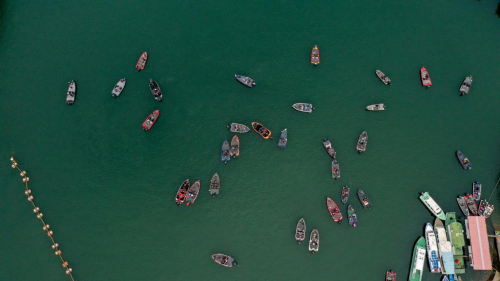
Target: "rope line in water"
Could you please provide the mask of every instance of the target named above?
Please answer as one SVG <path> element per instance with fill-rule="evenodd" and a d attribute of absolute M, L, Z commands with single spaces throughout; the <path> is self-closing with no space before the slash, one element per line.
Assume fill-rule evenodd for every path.
<path fill-rule="evenodd" d="M 27 173 L 19 168 L 17 163 L 13 156 L 11 159 L 11 167 L 18 170 L 22 179 L 23 183 L 25 183 L 25 195 L 27 196 L 27 200 L 31 203 L 33 207 L 33 211 L 38 219 L 42 222 L 43 226 L 43 230 L 46 231 L 47 235 L 52 241 L 52 247 L 55 251 L 55 255 L 59 256 L 62 262 L 62 266 L 66 269 L 66 274 L 68 274 L 73 281 L 75 280 L 72 274 L 72 269 L 69 265 L 67 260 L 64 259 L 62 255 L 62 251 L 60 250 L 59 245 L 54 239 L 52 230 L 50 230 L 50 225 L 46 223 L 43 217 L 43 213 L 40 212 L 40 208 L 34 203 L 34 197 L 31 193 L 33 192 L 29 188 L 28 181 L 29 183 L 29 177 L 27 177 Z"/>

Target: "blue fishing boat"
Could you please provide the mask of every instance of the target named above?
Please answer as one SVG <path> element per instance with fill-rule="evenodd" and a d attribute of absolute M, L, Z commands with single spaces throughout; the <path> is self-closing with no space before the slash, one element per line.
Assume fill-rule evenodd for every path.
<path fill-rule="evenodd" d="M 222 146 L 221 155 L 221 160 L 226 164 L 231 158 L 230 153 L 230 149 L 231 149 L 229 144 L 227 140 L 225 140 Z"/>

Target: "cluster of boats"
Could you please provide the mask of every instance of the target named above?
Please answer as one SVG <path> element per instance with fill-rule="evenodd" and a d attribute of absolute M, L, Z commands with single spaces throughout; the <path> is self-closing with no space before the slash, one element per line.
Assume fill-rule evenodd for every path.
<path fill-rule="evenodd" d="M 194 182 L 191 186 L 189 178 L 183 182 L 179 188 L 175 198 L 175 202 L 177 207 L 186 202 L 186 206 L 189 206 L 190 204 L 194 204 L 200 192 L 201 186 L 201 180 Z M 218 174 L 219 173 L 215 173 L 212 178 L 210 182 L 209 191 L 213 198 L 218 195 L 221 187 L 220 182 L 220 178 Z"/>
<path fill-rule="evenodd" d="M 482 186 L 480 182 L 474 182 L 472 185 L 472 193 L 463 195 L 457 197 L 457 202 L 462 212 L 466 216 L 483 216 L 487 218 L 491 215 L 494 210 L 494 205 L 490 205 L 486 199 L 480 199 Z"/>

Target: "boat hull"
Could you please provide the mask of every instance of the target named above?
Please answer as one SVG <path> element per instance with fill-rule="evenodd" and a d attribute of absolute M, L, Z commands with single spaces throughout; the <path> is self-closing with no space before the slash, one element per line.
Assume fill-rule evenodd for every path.
<path fill-rule="evenodd" d="M 432 83 L 429 73 L 425 67 L 422 67 L 420 71 L 421 75 L 421 81 L 423 86 L 427 88 L 431 88 L 429 87 L 433 84 Z"/>
<path fill-rule="evenodd" d="M 320 64 L 320 54 L 319 49 L 316 44 L 312 49 L 311 54 L 311 64 L 316 65 Z"/>
<path fill-rule="evenodd" d="M 176 195 L 175 201 L 178 206 L 185 202 L 188 188 L 190 187 L 190 181 L 191 180 L 187 179 L 181 185 Z"/>
<path fill-rule="evenodd" d="M 306 224 L 304 219 L 302 217 L 297 224 L 296 228 L 295 239 L 300 245 L 300 242 L 304 241 L 306 236 Z"/>
<path fill-rule="evenodd" d="M 234 158 L 238 157 L 240 154 L 240 141 L 238 137 L 238 136 L 235 135 L 232 139 L 231 141 L 230 156 Z"/>
<path fill-rule="evenodd" d="M 278 144 L 278 145 L 281 149 L 285 149 L 287 145 L 287 129 L 285 128 L 281 133 L 280 138 Z"/>
<path fill-rule="evenodd" d="M 338 206 L 334 200 L 328 197 L 326 202 L 327 204 L 327 208 L 334 222 L 342 223 L 343 216 Z"/>
<path fill-rule="evenodd" d="M 143 70 L 147 62 L 148 57 L 148 53 L 147 52 L 143 52 L 140 57 L 136 65 L 136 69 L 139 71 Z"/>
<path fill-rule="evenodd" d="M 372 206 L 370 201 L 366 195 L 363 190 L 359 189 L 357 193 L 358 197 L 359 200 L 361 204 L 364 209 L 371 209 Z"/>
<path fill-rule="evenodd" d="M 225 140 L 222 145 L 221 152 L 221 161 L 225 163 L 226 163 L 231 160 L 230 151 L 230 146 L 228 141 L 226 140 Z"/>
<path fill-rule="evenodd" d="M 261 124 L 257 122 L 253 122 L 251 123 L 253 130 L 265 139 L 272 139 L 272 132 L 265 127 Z"/>
<path fill-rule="evenodd" d="M 219 194 L 221 185 L 220 184 L 220 175 L 219 177 L 218 173 L 215 173 L 211 179 L 209 191 L 211 196 L 214 197 L 218 195 Z"/>
<path fill-rule="evenodd" d="M 68 87 L 66 101 L 67 104 L 70 105 L 74 104 L 74 103 L 76 99 L 76 83 L 74 80 L 70 80 L 72 81 L 68 82 L 69 86 Z"/>
<path fill-rule="evenodd" d="M 230 130 L 231 132 L 240 133 L 246 133 L 250 131 L 250 128 L 248 126 L 241 124 L 236 123 L 232 123 L 227 126 Z"/>
<path fill-rule="evenodd" d="M 366 131 L 365 131 L 361 133 L 358 139 L 357 145 L 356 148 L 357 150 L 360 154 L 366 151 L 367 147 L 368 136 Z"/>
<path fill-rule="evenodd" d="M 375 71 L 377 72 L 375 72 L 378 78 L 386 85 L 390 85 L 391 83 L 391 79 L 385 75 L 382 71 L 378 70 Z"/>
<path fill-rule="evenodd" d="M 310 236 L 309 245 L 309 251 L 313 253 L 313 254 L 319 251 L 319 231 L 318 233 L 317 229 L 313 229 Z"/>
<path fill-rule="evenodd" d="M 198 180 L 188 189 L 186 199 L 186 205 L 189 206 L 189 205 L 194 203 L 195 202 L 201 188 L 201 182 Z"/>
<path fill-rule="evenodd" d="M 212 259 L 217 263 L 223 266 L 230 268 L 236 266 L 237 264 L 234 258 L 224 254 L 217 253 L 212 255 Z"/>
<path fill-rule="evenodd" d="M 152 127 L 156 122 L 160 114 L 160 112 L 159 110 L 155 110 L 150 114 L 146 120 L 142 123 L 142 127 L 144 131 L 147 131 L 151 129 Z"/>
<path fill-rule="evenodd" d="M 119 80 L 117 84 L 116 84 L 111 92 L 112 93 L 112 97 L 116 97 L 120 96 L 121 92 L 122 92 L 126 84 L 126 80 L 127 79 L 123 78 Z"/>
<path fill-rule="evenodd" d="M 472 75 L 470 75 L 466 77 L 462 83 L 459 90 L 461 96 L 466 95 L 468 95 L 469 91 L 470 91 L 471 85 L 473 81 Z"/>

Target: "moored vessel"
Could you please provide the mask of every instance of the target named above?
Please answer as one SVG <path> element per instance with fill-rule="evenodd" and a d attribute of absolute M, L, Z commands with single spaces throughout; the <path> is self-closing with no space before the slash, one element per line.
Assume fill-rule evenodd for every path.
<path fill-rule="evenodd" d="M 158 118 L 160 114 L 160 111 L 158 110 L 156 110 L 152 112 L 142 124 L 142 129 L 145 131 L 150 130 L 153 125 L 154 125 Z"/>
<path fill-rule="evenodd" d="M 391 270 L 390 270 L 386 272 L 385 281 L 397 281 L 397 274 Z"/>
<path fill-rule="evenodd" d="M 235 259 L 230 256 L 224 254 L 218 253 L 212 255 L 212 259 L 217 263 L 223 266 L 228 267 L 232 267 L 237 265 Z"/>
<path fill-rule="evenodd" d="M 313 104 L 305 103 L 296 103 L 291 106 L 296 110 L 300 112 L 311 113 L 315 108 L 311 105 Z"/>
<path fill-rule="evenodd" d="M 480 216 L 484 216 L 484 212 L 486 208 L 487 205 L 488 207 L 488 202 L 485 200 L 480 200 L 478 207 L 478 215 Z"/>
<path fill-rule="evenodd" d="M 445 228 L 446 226 L 449 241 L 451 242 L 454 261 L 455 274 L 465 274 L 465 264 L 463 256 L 464 252 L 463 250 L 466 245 L 464 235 L 464 229 L 462 224 L 456 220 L 456 214 L 453 212 L 447 212 L 446 215 Z"/>
<path fill-rule="evenodd" d="M 195 202 L 200 190 L 201 186 L 201 182 L 199 180 L 194 183 L 191 186 L 187 191 L 186 202 L 186 206 L 190 206 L 189 205 L 194 203 Z"/>
<path fill-rule="evenodd" d="M 226 140 L 223 143 L 221 150 L 221 159 L 226 165 L 228 161 L 230 161 L 231 158 L 230 153 L 230 147 L 229 143 L 226 138 Z"/>
<path fill-rule="evenodd" d="M 111 93 L 112 93 L 112 97 L 115 97 L 120 96 L 120 95 L 124 88 L 126 84 L 126 80 L 125 78 L 121 78 L 114 87 Z"/>
<path fill-rule="evenodd" d="M 462 212 L 465 216 L 469 216 L 470 214 L 468 207 L 468 206 L 464 197 L 465 196 L 458 196 L 457 198 L 457 202 Z"/>
<path fill-rule="evenodd" d="M 311 62 L 315 67 L 318 64 L 320 64 L 320 55 L 319 50 L 316 44 L 312 49 L 311 54 Z"/>
<path fill-rule="evenodd" d="M 157 82 L 152 79 L 150 79 L 149 87 L 150 87 L 151 92 L 156 100 L 160 102 L 162 101 L 163 95 L 162 97 L 162 92 Z"/>
<path fill-rule="evenodd" d="M 68 105 L 72 105 L 75 101 L 76 97 L 76 82 L 73 80 L 67 83 L 69 84 L 67 92 L 66 102 Z"/>
<path fill-rule="evenodd" d="M 363 190 L 359 189 L 357 193 L 358 197 L 359 200 L 361 204 L 364 209 L 371 209 L 371 205 L 372 206 L 370 201 L 366 195 Z"/>
<path fill-rule="evenodd" d="M 429 73 L 425 67 L 422 67 L 420 71 L 421 75 L 421 77 L 422 85 L 427 88 L 431 88 L 430 87 L 432 84 L 431 79 Z"/>
<path fill-rule="evenodd" d="M 345 186 L 343 186 L 342 189 L 341 202 L 344 204 L 346 204 L 348 200 L 349 196 L 349 187 Z"/>
<path fill-rule="evenodd" d="M 323 145 L 328 154 L 334 159 L 336 158 L 336 153 L 333 147 L 332 146 L 331 141 L 328 139 L 324 138 L 322 142 Z"/>
<path fill-rule="evenodd" d="M 306 224 L 304 219 L 302 217 L 298 222 L 296 228 L 295 239 L 299 244 L 303 241 L 305 240 L 306 232 Z"/>
<path fill-rule="evenodd" d="M 260 135 L 265 139 L 272 139 L 272 132 L 265 127 L 260 123 L 256 122 L 252 122 L 251 124 L 254 131 Z"/>
<path fill-rule="evenodd" d="M 235 79 L 236 77 L 237 81 L 250 88 L 251 88 L 256 85 L 256 83 L 252 78 L 236 74 L 235 75 Z"/>
<path fill-rule="evenodd" d="M 385 75 L 382 71 L 378 70 L 375 71 L 377 72 L 375 72 L 378 78 L 386 85 L 390 85 L 391 83 L 391 79 Z"/>
<path fill-rule="evenodd" d="M 336 180 L 340 178 L 340 171 L 339 164 L 337 160 L 333 160 L 332 163 L 332 177 Z"/>
<path fill-rule="evenodd" d="M 436 218 L 434 224 L 434 230 L 436 234 L 440 256 L 441 262 L 441 270 L 443 274 L 454 274 L 455 269 L 454 266 L 454 261 L 451 243 L 448 241 L 446 231 L 441 219 Z"/>
<path fill-rule="evenodd" d="M 285 149 L 287 145 L 287 130 L 286 128 L 282 131 L 281 132 L 280 138 L 278 144 L 278 145 L 281 149 Z"/>
<path fill-rule="evenodd" d="M 178 206 L 183 203 L 185 202 L 186 198 L 187 191 L 190 186 L 190 181 L 191 180 L 187 179 L 181 185 L 176 195 L 176 203 Z"/>
<path fill-rule="evenodd" d="M 431 273 L 438 273 L 441 271 L 439 255 L 436 237 L 434 231 L 432 224 L 428 223 L 427 223 L 425 227 L 425 236 L 427 248 L 428 261 Z"/>
<path fill-rule="evenodd" d="M 476 215 L 478 214 L 478 210 L 477 205 L 474 199 L 472 194 L 468 194 L 463 196 L 468 207 L 470 211 L 471 214 L 472 212 L 472 215 Z"/>
<path fill-rule="evenodd" d="M 472 75 L 470 75 L 466 77 L 462 83 L 459 90 L 461 94 L 460 94 L 461 96 L 465 95 L 469 95 L 468 94 L 470 90 L 471 85 L 473 81 Z"/>
<path fill-rule="evenodd" d="M 136 69 L 139 71 L 143 70 L 146 64 L 148 58 L 148 54 L 147 52 L 143 52 L 140 57 L 136 65 Z"/>
<path fill-rule="evenodd" d="M 349 225 L 356 227 L 358 222 L 357 216 L 354 209 L 351 205 L 348 205 L 347 210 Z"/>
<path fill-rule="evenodd" d="M 381 104 L 376 104 L 368 105 L 366 108 L 367 111 L 383 111 L 385 110 L 385 106 L 382 102 Z"/>
<path fill-rule="evenodd" d="M 240 143 L 239 139 L 237 135 L 235 135 L 232 139 L 231 141 L 230 156 L 234 158 L 238 157 L 240 154 Z"/>
<path fill-rule="evenodd" d="M 444 213 L 441 208 L 434 200 L 429 194 L 428 192 L 422 192 L 419 198 L 432 214 L 438 218 L 445 220 L 446 218 Z"/>
<path fill-rule="evenodd" d="M 218 174 L 219 173 L 215 173 L 212 178 L 210 183 L 210 187 L 209 190 L 211 196 L 214 197 L 219 194 L 220 188 L 220 178 Z"/>
<path fill-rule="evenodd" d="M 367 146 L 368 136 L 366 131 L 363 131 L 360 135 L 358 139 L 357 146 L 356 145 L 357 150 L 360 154 L 366 151 Z"/>
<path fill-rule="evenodd" d="M 317 229 L 313 229 L 310 235 L 309 246 L 309 251 L 314 254 L 315 253 L 319 251 L 319 231 L 318 233 Z"/>
<path fill-rule="evenodd" d="M 474 182 L 472 185 L 473 194 L 472 192 L 473 197 L 476 202 L 480 201 L 481 191 L 481 187 L 482 187 L 481 183 L 477 182 Z"/>
<path fill-rule="evenodd" d="M 494 205 L 491 205 L 488 203 L 483 213 L 483 216 L 487 218 L 491 215 L 494 210 Z"/>
<path fill-rule="evenodd" d="M 426 245 L 424 237 L 420 237 L 417 241 L 414 247 L 413 253 L 411 261 L 411 265 L 409 277 L 408 281 L 422 281 L 423 269 L 425 262 L 426 248 L 425 250 Z"/>
<path fill-rule="evenodd" d="M 248 126 L 241 124 L 236 123 L 232 123 L 228 125 L 227 124 L 227 128 L 229 128 L 231 132 L 240 133 L 246 133 L 250 131 L 250 128 Z"/>
<path fill-rule="evenodd" d="M 470 170 L 472 168 L 469 159 L 460 151 L 456 151 L 456 155 L 458 159 L 464 170 Z"/>
<path fill-rule="evenodd" d="M 342 222 L 343 216 L 335 201 L 329 197 L 328 196 L 326 200 L 327 206 L 327 208 L 333 220 L 334 221 L 339 223 L 340 225 Z"/>

